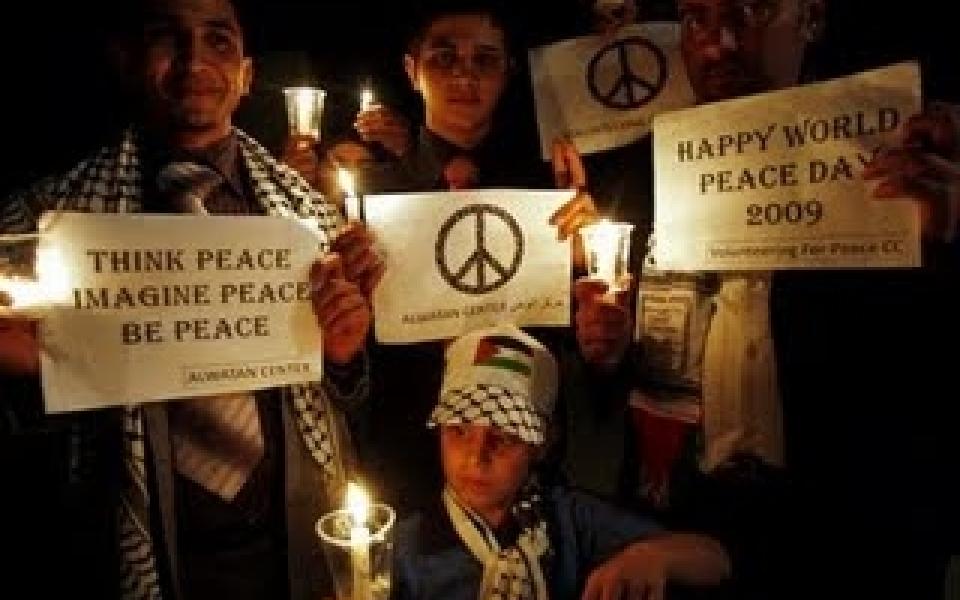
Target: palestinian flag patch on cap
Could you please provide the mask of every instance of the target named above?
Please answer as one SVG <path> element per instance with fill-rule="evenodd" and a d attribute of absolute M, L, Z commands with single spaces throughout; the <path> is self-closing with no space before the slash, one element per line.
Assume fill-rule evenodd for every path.
<path fill-rule="evenodd" d="M 481 339 L 478 344 L 473 365 L 478 366 L 497 368 L 514 372 L 526 376 L 531 376 L 533 351 L 523 343 L 513 338 L 504 336 L 493 336 Z"/>

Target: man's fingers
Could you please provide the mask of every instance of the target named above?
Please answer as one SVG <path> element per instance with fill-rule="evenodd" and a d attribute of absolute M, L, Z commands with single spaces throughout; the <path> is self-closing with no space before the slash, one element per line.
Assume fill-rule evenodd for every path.
<path fill-rule="evenodd" d="M 937 186 L 931 182 L 916 178 L 899 176 L 892 176 L 881 180 L 874 190 L 874 197 L 880 199 L 912 198 L 926 202 L 937 202 L 939 196 Z"/>
<path fill-rule="evenodd" d="M 580 279 L 574 282 L 574 296 L 578 303 L 584 303 L 598 296 L 602 296 L 607 291 L 608 285 L 605 281 L 593 279 Z"/>
<path fill-rule="evenodd" d="M 364 224 L 356 221 L 349 221 L 340 230 L 331 244 L 331 251 L 340 254 L 346 254 L 358 247 L 369 246 L 373 244 L 374 238 L 372 234 Z"/>
<path fill-rule="evenodd" d="M 881 151 L 876 158 L 865 166 L 862 175 L 864 179 L 874 179 L 888 175 L 895 175 L 905 177 L 921 177 L 931 172 L 934 167 L 919 152 L 897 148 L 892 148 Z"/>
<path fill-rule="evenodd" d="M 579 215 L 586 215 L 595 216 L 597 211 L 592 198 L 588 193 L 580 193 L 557 209 L 550 217 L 549 223 L 556 226 L 567 225 Z"/>
<path fill-rule="evenodd" d="M 32 375 L 38 373 L 40 368 L 40 345 L 36 330 L 36 323 L 28 320 L 0 318 L 0 370 L 19 375 Z"/>
<path fill-rule="evenodd" d="M 551 148 L 551 162 L 554 173 L 556 187 L 562 189 L 569 188 L 584 189 L 587 184 L 586 171 L 579 153 L 574 145 L 570 141 L 562 139 L 555 139 Z"/>
<path fill-rule="evenodd" d="M 950 156 L 956 152 L 958 140 L 952 120 L 947 112 L 942 109 L 933 108 L 922 114 L 912 116 L 904 125 L 902 131 L 903 142 L 905 146 L 918 148 L 924 151 Z"/>
<path fill-rule="evenodd" d="M 363 281 L 360 285 L 362 291 L 368 298 L 372 299 L 374 291 L 382 279 L 386 268 L 385 264 L 381 261 L 376 268 L 367 273 Z"/>
<path fill-rule="evenodd" d="M 583 227 L 590 224 L 596 220 L 596 214 L 591 207 L 573 215 L 567 220 L 558 225 L 558 234 L 560 241 L 564 241 L 572 237 Z"/>
<path fill-rule="evenodd" d="M 365 309 L 365 302 L 359 294 L 355 293 L 340 297 L 337 303 L 330 306 L 328 310 L 322 318 L 321 325 L 325 331 L 331 331 L 339 324 L 347 324 L 347 317 L 354 312 L 362 313 Z"/>
<path fill-rule="evenodd" d="M 312 264 L 310 274 L 310 279 L 311 289 L 315 294 L 322 291 L 328 286 L 331 281 L 338 279 L 343 279 L 343 268 L 341 256 L 334 252 L 330 252 Z"/>

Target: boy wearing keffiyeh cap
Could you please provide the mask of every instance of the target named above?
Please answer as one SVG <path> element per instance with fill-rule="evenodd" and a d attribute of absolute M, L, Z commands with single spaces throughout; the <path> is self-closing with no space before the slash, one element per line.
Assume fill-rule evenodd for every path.
<path fill-rule="evenodd" d="M 449 345 L 439 402 L 431 414 L 428 426 L 438 428 L 445 485 L 435 514 L 418 514 L 402 523 L 396 533 L 394 598 L 497 599 L 596 598 L 661 598 L 667 581 L 692 585 L 717 585 L 729 576 L 729 560 L 721 545 L 704 536 L 666 533 L 649 520 L 620 511 L 597 500 L 558 488 L 540 489 L 534 470 L 545 449 L 557 390 L 557 365 L 549 351 L 533 338 L 510 325 L 468 333 Z"/>

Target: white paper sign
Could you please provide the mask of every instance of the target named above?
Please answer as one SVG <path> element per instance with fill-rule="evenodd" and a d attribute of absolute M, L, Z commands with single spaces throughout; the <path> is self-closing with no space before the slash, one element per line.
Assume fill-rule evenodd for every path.
<path fill-rule="evenodd" d="M 921 108 L 919 67 L 913 63 L 905 63 L 832 81 L 719 103 L 658 116 L 655 123 L 655 257 L 659 268 L 677 270 L 737 270 L 839 267 L 911 267 L 920 265 L 919 221 L 915 204 L 907 200 L 875 201 L 872 197 L 873 183 L 861 179 L 863 166 L 883 144 L 896 144 L 897 129 Z"/>
<path fill-rule="evenodd" d="M 256 389 L 321 380 L 322 347 L 318 325 L 311 309 L 308 272 L 319 253 L 317 238 L 304 224 L 292 219 L 264 217 L 47 213 L 41 225 L 40 252 L 62 264 L 62 280 L 46 287 L 56 291 L 43 321 L 42 381 L 47 412 L 59 412 Z"/>
<path fill-rule="evenodd" d="M 557 241 L 557 230 L 547 222 L 550 216 L 573 196 L 571 191 L 484 190 L 371 196 L 364 199 L 368 226 L 375 232 L 386 257 L 386 272 L 376 291 L 374 304 L 376 340 L 386 343 L 408 343 L 454 337 L 474 329 L 508 321 L 517 325 L 568 326 L 571 266 L 569 243 Z"/>
<path fill-rule="evenodd" d="M 586 154 L 622 146 L 642 138 L 650 132 L 653 118 L 657 113 L 692 106 L 694 97 L 686 78 L 679 51 L 679 27 L 676 23 L 653 22 L 621 28 L 615 38 L 589 35 L 530 50 L 529 57 L 543 157 L 549 159 L 553 140 L 558 137 L 570 138 L 581 153 Z"/>

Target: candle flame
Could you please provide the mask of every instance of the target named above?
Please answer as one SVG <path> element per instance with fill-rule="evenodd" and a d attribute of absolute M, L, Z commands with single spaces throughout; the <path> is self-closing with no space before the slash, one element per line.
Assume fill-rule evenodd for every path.
<path fill-rule="evenodd" d="M 372 89 L 368 88 L 363 88 L 361 91 L 361 100 L 360 104 L 361 108 L 361 111 L 369 110 L 374 102 L 374 94 Z"/>
<path fill-rule="evenodd" d="M 41 295 L 38 282 L 26 279 L 6 278 L 0 278 L 0 292 L 9 298 L 11 308 L 22 308 L 38 305 L 41 299 Z"/>
<path fill-rule="evenodd" d="M 63 299 L 69 292 L 70 286 L 70 278 L 58 251 L 54 248 L 41 247 L 37 251 L 35 263 L 36 280 L 25 278 L 0 278 L 0 291 L 10 297 L 12 308 L 30 308 L 52 303 L 57 300 Z"/>
<path fill-rule="evenodd" d="M 348 482 L 347 487 L 345 503 L 347 510 L 350 514 L 355 526 L 362 526 L 366 522 L 369 510 L 369 499 L 367 494 L 361 486 L 353 482 Z"/>
<path fill-rule="evenodd" d="M 355 180 L 353 174 L 349 171 L 341 167 L 338 167 L 337 172 L 339 184 L 341 188 L 348 197 L 352 197 L 356 196 Z"/>

